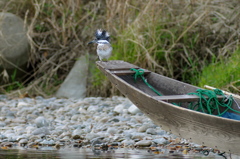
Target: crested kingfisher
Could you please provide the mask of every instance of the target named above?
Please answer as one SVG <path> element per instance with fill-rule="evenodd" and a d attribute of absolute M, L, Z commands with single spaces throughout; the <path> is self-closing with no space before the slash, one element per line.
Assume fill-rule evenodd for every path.
<path fill-rule="evenodd" d="M 108 59 L 111 55 L 112 51 L 112 47 L 110 43 L 110 36 L 108 32 L 104 30 L 98 29 L 95 33 L 95 39 L 87 44 L 97 43 L 98 44 L 97 47 L 97 54 L 101 62 L 104 59 L 108 60 Z"/>

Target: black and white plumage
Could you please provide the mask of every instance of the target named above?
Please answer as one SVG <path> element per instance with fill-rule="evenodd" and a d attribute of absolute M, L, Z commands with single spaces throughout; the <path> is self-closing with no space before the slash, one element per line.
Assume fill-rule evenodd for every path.
<path fill-rule="evenodd" d="M 101 62 L 104 59 L 108 60 L 112 53 L 112 47 L 110 43 L 110 36 L 108 32 L 104 30 L 98 29 L 95 33 L 95 39 L 87 44 L 95 43 L 99 44 L 97 46 L 97 54 Z"/>
<path fill-rule="evenodd" d="M 110 36 L 108 32 L 104 30 L 99 29 L 95 32 L 95 36 L 97 40 L 107 40 L 109 43 L 110 37 Z"/>

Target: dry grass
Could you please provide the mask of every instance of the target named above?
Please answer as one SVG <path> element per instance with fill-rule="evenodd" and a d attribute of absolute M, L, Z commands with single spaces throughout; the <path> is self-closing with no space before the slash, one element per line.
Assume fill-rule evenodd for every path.
<path fill-rule="evenodd" d="M 31 49 L 29 64 L 32 68 L 31 77 L 25 81 L 27 87 L 22 91 L 27 91 L 47 97 L 55 92 L 70 70 L 77 58 L 86 53 L 93 53 L 95 51 L 85 45 L 92 37 L 94 30 L 98 28 L 104 28 L 110 32 L 113 37 L 112 42 L 114 49 L 114 55 L 111 59 L 120 59 L 128 61 L 163 74 L 167 76 L 191 83 L 196 84 L 201 70 L 206 65 L 211 62 L 230 55 L 234 51 L 238 44 L 239 40 L 239 31 L 240 6 L 237 0 L 227 2 L 223 0 L 214 1 L 199 0 L 165 1 L 159 0 L 155 1 L 139 0 L 102 0 L 98 1 L 76 0 L 7 0 L 0 3 L 1 11 L 11 12 L 18 15 L 24 19 L 28 29 L 28 33 Z M 89 80 L 88 96 L 97 95 L 108 96 L 117 92 L 111 86 L 105 78 L 93 69 L 93 76 Z"/>
<path fill-rule="evenodd" d="M 29 63 L 29 67 L 32 67 L 31 77 L 25 81 L 26 83 L 31 81 L 23 91 L 30 91 L 46 97 L 56 91 L 59 85 L 64 79 L 79 56 L 88 53 L 88 49 L 86 46 L 87 41 L 95 28 L 90 26 L 96 26 L 98 22 L 94 20 L 100 9 L 99 6 L 101 1 L 95 3 L 91 2 L 85 5 L 83 1 L 61 0 L 19 0 L 13 0 L 11 1 L 6 1 L 2 9 L 5 12 L 11 12 L 23 17 L 28 28 L 28 35 L 31 48 Z"/>

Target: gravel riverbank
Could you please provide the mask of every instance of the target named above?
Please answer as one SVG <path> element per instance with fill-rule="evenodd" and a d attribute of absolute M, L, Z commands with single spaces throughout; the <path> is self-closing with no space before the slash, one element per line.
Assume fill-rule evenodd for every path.
<path fill-rule="evenodd" d="M 111 149 L 126 148 L 132 149 L 139 148 L 146 149 L 147 152 L 159 155 L 173 154 L 184 155 L 201 155 L 208 154 L 214 156 L 218 156 L 217 151 L 200 145 L 194 144 L 166 132 L 156 125 L 148 118 L 134 105 L 126 98 L 122 97 L 103 98 L 99 97 L 95 98 L 91 97 L 80 100 L 62 99 L 53 98 L 45 99 L 41 97 L 16 99 L 9 99 L 5 96 L 0 96 L 0 139 L 1 149 L 11 149 L 15 147 L 19 147 L 29 149 L 43 149 L 47 147 L 55 150 L 65 148 L 63 147 L 89 148 L 95 151 L 107 151 Z"/>

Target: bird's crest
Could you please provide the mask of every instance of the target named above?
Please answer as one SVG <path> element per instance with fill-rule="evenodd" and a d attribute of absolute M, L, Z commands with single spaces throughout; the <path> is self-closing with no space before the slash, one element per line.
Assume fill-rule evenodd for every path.
<path fill-rule="evenodd" d="M 105 30 L 98 29 L 95 33 L 95 36 L 97 40 L 105 40 L 109 41 L 110 40 L 110 36 L 108 32 Z"/>

